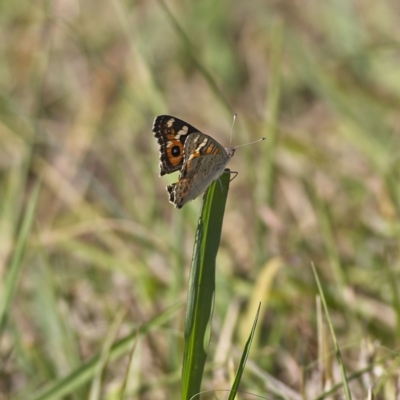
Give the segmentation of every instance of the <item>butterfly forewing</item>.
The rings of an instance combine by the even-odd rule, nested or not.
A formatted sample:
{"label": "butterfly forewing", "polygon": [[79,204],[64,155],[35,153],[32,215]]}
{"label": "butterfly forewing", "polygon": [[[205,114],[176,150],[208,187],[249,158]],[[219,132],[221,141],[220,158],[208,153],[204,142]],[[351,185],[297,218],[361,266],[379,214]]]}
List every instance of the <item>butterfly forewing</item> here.
{"label": "butterfly forewing", "polygon": [[191,125],[175,117],[167,115],[162,115],[155,118],[152,131],[157,140],[159,145],[160,161],[159,165],[160,169],[160,176],[171,173],[180,169],[183,165],[184,145],[187,137],[192,134],[199,131]]}

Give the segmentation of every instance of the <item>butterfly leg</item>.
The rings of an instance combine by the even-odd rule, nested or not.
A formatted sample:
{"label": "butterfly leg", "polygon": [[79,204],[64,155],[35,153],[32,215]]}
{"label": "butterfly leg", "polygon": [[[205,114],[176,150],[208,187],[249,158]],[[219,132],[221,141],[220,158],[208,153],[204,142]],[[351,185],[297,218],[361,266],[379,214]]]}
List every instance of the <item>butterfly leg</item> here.
{"label": "butterfly leg", "polygon": [[225,168],[224,173],[226,173],[234,175],[230,180],[231,183],[237,176],[238,174],[238,172],[229,170],[230,169],[226,169]]}
{"label": "butterfly leg", "polygon": [[219,183],[219,185],[220,183],[221,193],[224,193],[223,188],[222,182],[220,178],[218,178]]}
{"label": "butterfly leg", "polygon": [[[232,171],[227,168],[228,169],[225,169],[223,173],[224,173],[235,175],[230,180],[231,183],[233,179],[235,179],[238,174],[238,172],[234,171]],[[221,188],[221,192],[223,193],[223,187],[222,182],[220,178],[218,178],[219,183]]]}

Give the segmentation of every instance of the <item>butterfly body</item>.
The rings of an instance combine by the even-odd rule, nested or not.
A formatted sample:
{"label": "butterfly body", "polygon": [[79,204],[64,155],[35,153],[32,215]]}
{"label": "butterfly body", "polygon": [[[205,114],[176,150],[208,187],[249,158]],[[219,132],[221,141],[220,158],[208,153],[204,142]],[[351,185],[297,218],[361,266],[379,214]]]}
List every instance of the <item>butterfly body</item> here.
{"label": "butterfly body", "polygon": [[155,118],[153,126],[153,132],[160,146],[160,176],[180,170],[179,181],[167,186],[170,201],[179,209],[189,201],[194,199],[204,192],[212,182],[221,176],[230,160],[236,151],[234,147],[225,148],[211,137],[202,133],[189,124],[175,117],[166,115],[162,115]]}

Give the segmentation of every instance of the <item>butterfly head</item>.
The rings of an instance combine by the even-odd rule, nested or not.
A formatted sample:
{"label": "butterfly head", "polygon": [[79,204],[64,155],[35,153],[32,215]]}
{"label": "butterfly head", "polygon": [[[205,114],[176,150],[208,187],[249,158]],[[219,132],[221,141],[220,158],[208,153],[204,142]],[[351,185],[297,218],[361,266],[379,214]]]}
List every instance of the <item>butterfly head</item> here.
{"label": "butterfly head", "polygon": [[226,148],[225,147],[225,151],[226,151],[229,158],[232,158],[235,153],[236,149],[236,147],[230,146]]}

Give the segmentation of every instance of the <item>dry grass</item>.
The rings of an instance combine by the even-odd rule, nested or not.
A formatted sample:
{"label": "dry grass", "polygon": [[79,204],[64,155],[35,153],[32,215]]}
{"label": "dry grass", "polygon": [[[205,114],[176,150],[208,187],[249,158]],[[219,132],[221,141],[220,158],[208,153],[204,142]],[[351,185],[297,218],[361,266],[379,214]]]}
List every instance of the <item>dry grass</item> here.
{"label": "dry grass", "polygon": [[[229,167],[240,173],[231,185],[217,266],[217,288],[210,360],[203,383],[204,390],[229,388],[228,375],[240,356],[245,332],[250,330],[248,305],[253,303],[254,287],[264,298],[257,334],[241,388],[271,398],[316,398],[341,380],[321,312],[315,304],[317,289],[310,265],[313,261],[319,273],[348,377],[367,367],[368,371],[349,383],[354,399],[366,399],[370,385],[375,391],[375,399],[396,399],[399,394],[398,348],[400,333],[399,182],[400,106],[400,8],[396,1],[372,2],[361,0],[250,2],[229,1],[169,2],[167,13],[162,2],[79,1],[29,2],[23,0],[0,5],[0,272],[4,283],[15,249],[16,240],[34,182],[42,181],[34,222],[0,344],[0,399],[26,399],[73,371],[79,371],[85,361],[100,353],[116,316],[125,311],[117,336],[121,339],[186,297],[187,278],[200,199],[177,211],[168,202],[164,186],[176,177],[158,178],[157,146],[150,129],[155,115],[172,113],[228,145],[232,112],[239,113],[233,143],[238,144],[267,135],[270,141],[238,150]],[[180,395],[184,305],[165,322],[153,325],[137,344],[129,375],[126,398],[177,399]],[[125,378],[130,350],[109,364],[101,382],[102,399],[115,399]],[[88,399],[91,378],[67,398]],[[285,397],[270,391],[274,384],[287,391]],[[221,392],[210,398],[225,398]]]}

